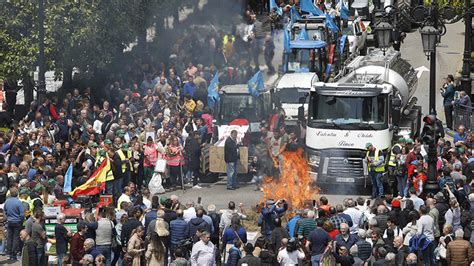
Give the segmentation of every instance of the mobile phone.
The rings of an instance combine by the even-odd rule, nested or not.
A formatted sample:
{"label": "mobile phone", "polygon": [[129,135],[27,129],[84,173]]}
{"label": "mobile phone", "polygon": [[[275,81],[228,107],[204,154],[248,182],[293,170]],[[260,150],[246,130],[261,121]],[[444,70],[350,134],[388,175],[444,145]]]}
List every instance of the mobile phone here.
{"label": "mobile phone", "polygon": [[201,204],[202,198],[200,197],[198,197],[197,203],[200,204]]}

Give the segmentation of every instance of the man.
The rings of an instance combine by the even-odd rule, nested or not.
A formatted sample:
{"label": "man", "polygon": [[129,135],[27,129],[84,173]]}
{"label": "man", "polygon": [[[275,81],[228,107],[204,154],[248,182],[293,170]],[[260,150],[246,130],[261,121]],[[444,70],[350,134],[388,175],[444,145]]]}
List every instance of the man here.
{"label": "man", "polygon": [[68,241],[71,236],[72,238],[72,234],[64,225],[65,220],[66,216],[62,213],[58,215],[57,219],[57,223],[55,227],[56,250],[56,252],[58,259],[58,266],[62,266],[63,264],[63,259],[66,255],[68,250]]}
{"label": "man", "polygon": [[132,203],[130,196],[131,195],[131,191],[129,187],[127,186],[125,186],[122,194],[118,199],[117,204],[117,208],[118,210],[121,206],[122,202],[125,202]]}
{"label": "man", "polygon": [[237,173],[237,162],[239,159],[239,149],[237,145],[237,131],[232,129],[230,136],[226,139],[224,149],[224,159],[226,163],[227,179],[227,190],[235,190],[237,187],[237,179],[236,181]]}
{"label": "man", "polygon": [[358,236],[359,240],[355,243],[355,247],[356,245],[358,249],[358,255],[361,260],[365,262],[366,261],[368,260],[371,255],[372,249],[372,248],[371,244],[367,241],[366,242],[367,235],[366,231],[362,229],[359,229],[358,234]]}
{"label": "man", "polygon": [[466,130],[464,125],[460,125],[457,130],[453,137],[453,143],[456,144],[459,142],[460,143],[464,143],[466,141],[467,137]]}
{"label": "man", "polygon": [[[459,94],[459,99],[455,100],[455,107],[459,109],[459,113],[462,115],[469,115],[471,111],[471,107],[472,105],[470,97],[465,91],[461,91]],[[453,142],[456,143],[456,141]]]}
{"label": "man", "polygon": [[377,222],[378,227],[380,228],[382,234],[387,228],[387,221],[389,217],[387,213],[389,213],[388,212],[387,208],[383,205],[379,205],[377,208],[377,215],[374,217]]}
{"label": "man", "polygon": [[322,218],[317,218],[317,225],[318,227],[309,234],[306,244],[306,248],[310,251],[311,256],[311,260],[312,266],[319,266],[321,258],[326,249],[331,243],[331,239],[328,233],[324,230],[322,228],[324,221]]}
{"label": "man", "polygon": [[203,232],[200,237],[200,241],[194,244],[192,249],[191,256],[191,264],[194,265],[216,265],[215,258],[216,249],[214,245],[210,240],[210,233],[208,232]]}
{"label": "man", "polygon": [[[337,204],[336,207],[337,216],[338,216],[344,219],[349,227],[351,227],[353,226],[353,222],[351,216],[348,216],[350,215],[344,213],[344,208],[342,204]],[[349,248],[348,249],[349,251]]]}
{"label": "man", "polygon": [[187,222],[183,219],[183,211],[179,209],[176,211],[177,219],[174,220],[170,222],[170,232],[171,246],[170,248],[171,254],[174,254],[175,249],[181,244],[181,242],[189,237],[189,226]]}
{"label": "man", "polygon": [[123,224],[121,234],[121,242],[123,247],[126,247],[131,236],[132,231],[138,227],[142,225],[142,224],[139,220],[141,217],[143,212],[142,211],[139,207],[134,207],[129,209],[128,213],[128,217],[127,221]]}
{"label": "man", "polygon": [[345,247],[348,251],[358,240],[358,238],[350,233],[348,224],[344,223],[343,222],[340,226],[341,230],[340,229],[340,234],[335,237],[334,240],[336,244],[336,248],[338,249],[341,247]]}
{"label": "man", "polygon": [[155,220],[157,216],[157,212],[159,207],[159,199],[156,195],[152,197],[151,210],[146,213],[144,219],[144,227],[146,231],[144,232],[147,234],[149,233],[147,229],[151,221]]}
{"label": "man", "polygon": [[210,233],[211,231],[211,225],[206,222],[203,218],[204,212],[202,209],[198,209],[196,212],[196,217],[190,220],[188,224],[189,224],[189,235],[193,237],[195,236],[198,229],[202,229],[202,230]]}
{"label": "man", "polygon": [[83,222],[79,222],[77,225],[77,231],[71,239],[70,244],[71,255],[72,261],[72,265],[75,266],[82,265],[79,263],[85,253],[84,248],[85,235],[87,231],[87,225]]}
{"label": "man", "polygon": [[188,78],[188,82],[183,86],[183,92],[181,95],[181,100],[185,99],[184,98],[184,96],[188,95],[192,98],[194,98],[197,88],[196,84],[194,82],[194,77],[190,75]]}
{"label": "man", "polygon": [[328,213],[330,217],[329,220],[333,223],[334,227],[338,230],[340,230],[340,226],[343,222],[344,223],[348,224],[348,221],[343,218],[344,217],[338,215],[335,207],[334,206],[330,206],[332,207],[329,207],[329,211]]}
{"label": "man", "polygon": [[234,201],[229,201],[228,205],[228,209],[226,209],[221,211],[222,213],[219,225],[220,232],[224,232],[226,228],[230,226],[231,222],[231,219],[234,214],[236,214],[242,219],[246,219],[247,217],[243,212],[242,205],[238,206],[240,207],[240,211],[236,209],[236,206]]}
{"label": "man", "polygon": [[408,254],[408,247],[403,245],[403,236],[396,236],[394,239],[393,244],[396,252],[395,265],[404,265],[404,263]]}
{"label": "man", "polygon": [[455,232],[455,240],[448,243],[446,253],[446,259],[449,265],[469,265],[474,259],[474,254],[470,243],[463,239],[464,233],[463,229],[457,229]]}
{"label": "man", "polygon": [[38,264],[36,247],[36,243],[31,239],[29,235],[24,228],[20,233],[20,238],[22,242],[23,240],[23,247],[21,255],[22,262],[22,266],[37,266]]}
{"label": "man", "polygon": [[246,243],[243,249],[246,255],[238,261],[238,266],[246,265],[249,266],[260,266],[261,262],[260,258],[254,256],[253,254],[254,248],[252,244],[250,243]]}
{"label": "man", "polygon": [[435,203],[436,203],[435,199],[431,198],[427,198],[426,201],[426,206],[429,210],[429,211],[428,215],[433,218],[434,224],[434,235],[435,239],[439,239],[440,235],[439,218],[439,213],[438,209],[435,208]]}
{"label": "man", "polygon": [[41,265],[46,265],[47,261],[46,262],[45,246],[47,242],[47,238],[45,228],[43,227],[43,223],[44,213],[41,211],[39,211],[35,213],[35,221],[32,226],[32,232],[31,236],[32,240],[36,243],[37,251],[37,255],[38,265],[43,266]]}
{"label": "man", "polygon": [[357,203],[352,199],[348,199],[347,202],[347,207],[345,211],[344,209],[344,213],[350,216],[351,219],[353,224],[352,225],[350,228],[350,234],[355,235],[359,234],[358,233],[359,227],[359,220],[360,222],[362,216],[362,212],[356,208],[355,204]]}
{"label": "man", "polygon": [[372,145],[372,143],[367,143],[366,146],[367,151],[366,155],[366,159],[368,164],[369,172],[372,182],[372,198],[380,198],[384,196],[383,188],[382,175],[385,170],[383,153]]}
{"label": "man", "polygon": [[[392,146],[390,154],[390,158],[388,164],[388,170],[390,181],[393,185],[392,186],[392,193],[394,197],[399,196],[399,198],[402,198],[406,195],[404,194],[406,183],[406,178],[402,178],[404,177],[402,170],[404,165],[400,164],[400,160],[402,153],[403,145],[405,142],[405,138],[400,138],[397,143]],[[398,195],[396,195],[396,191],[398,191]]]}
{"label": "man", "polygon": [[185,205],[186,207],[186,208],[183,212],[183,216],[185,221],[186,221],[188,224],[190,220],[196,217],[196,210],[194,206],[194,202],[192,200],[188,200]]}
{"label": "man", "polygon": [[97,249],[95,245],[95,241],[93,239],[89,238],[84,241],[84,250],[86,254],[89,254],[93,256],[95,262],[95,259],[100,253]]}
{"label": "man", "polygon": [[262,235],[263,235],[269,240],[272,232],[274,228],[273,219],[283,216],[284,212],[288,209],[288,203],[283,199],[279,199],[276,203],[272,200],[267,200],[266,206],[262,211],[260,215],[258,220],[258,224],[261,228]]}
{"label": "man", "polygon": [[267,35],[265,38],[264,49],[264,56],[265,62],[268,68],[268,75],[270,76],[275,74],[275,69],[272,63],[272,62],[274,55],[275,45],[273,41],[273,39],[271,35]]}
{"label": "man", "polygon": [[420,207],[420,217],[416,223],[417,227],[417,235],[424,235],[427,239],[431,241],[430,243],[423,252],[423,259],[426,265],[435,265],[434,254],[435,245],[434,240],[435,240],[434,235],[434,221],[432,217],[428,215],[429,210],[427,206],[424,205]]}
{"label": "man", "polygon": [[446,123],[447,127],[448,128],[452,130],[453,126],[453,104],[455,93],[454,82],[454,78],[451,74],[446,77],[446,81],[442,88],[440,89],[442,97],[443,97],[443,104],[445,112]]}
{"label": "man", "polygon": [[24,219],[24,211],[22,202],[18,198],[18,189],[14,188],[10,188],[10,198],[7,199],[4,205],[4,208],[7,220],[7,249],[10,261],[16,261],[17,257],[16,255],[18,251],[19,247],[20,239],[20,232]]}
{"label": "man", "polygon": [[298,229],[298,236],[302,236],[306,238],[309,234],[309,233],[313,231],[317,226],[315,219],[315,212],[313,211],[308,211],[307,216],[307,217],[302,219],[300,223],[300,225]]}
{"label": "man", "polygon": [[417,196],[416,191],[414,187],[410,187],[409,191],[410,199],[413,202],[414,208],[417,211],[419,211],[421,206],[424,205],[424,201],[420,198]]}

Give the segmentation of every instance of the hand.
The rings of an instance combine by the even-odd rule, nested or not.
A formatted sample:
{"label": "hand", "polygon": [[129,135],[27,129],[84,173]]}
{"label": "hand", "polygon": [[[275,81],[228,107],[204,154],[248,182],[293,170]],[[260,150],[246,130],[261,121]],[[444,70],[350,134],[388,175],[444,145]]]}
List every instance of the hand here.
{"label": "hand", "polygon": [[243,208],[244,206],[245,205],[241,202],[240,204],[239,202],[239,208]]}

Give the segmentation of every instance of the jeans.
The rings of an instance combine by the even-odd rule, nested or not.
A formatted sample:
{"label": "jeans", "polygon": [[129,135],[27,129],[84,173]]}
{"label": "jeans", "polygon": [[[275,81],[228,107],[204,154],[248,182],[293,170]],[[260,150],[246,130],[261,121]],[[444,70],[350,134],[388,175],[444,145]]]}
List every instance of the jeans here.
{"label": "jeans", "polygon": [[97,245],[97,250],[105,257],[106,261],[106,265],[109,266],[111,263],[111,252],[112,250],[111,245]]}
{"label": "jeans", "polygon": [[372,170],[370,173],[370,174],[372,181],[372,195],[374,198],[378,197],[382,197],[384,194],[383,190],[382,173],[376,172]]}
{"label": "jeans", "polygon": [[227,164],[226,162],[227,182],[227,188],[235,188],[237,185],[237,179],[236,181],[237,173],[237,162],[228,162]]}
{"label": "jeans", "polygon": [[434,250],[435,248],[434,242],[431,242],[423,252],[423,262],[425,266],[437,265],[435,262]]}
{"label": "jeans", "polygon": [[121,256],[122,246],[118,245],[117,246],[113,251],[114,252],[113,255],[114,255],[112,261],[111,265],[117,265],[121,266],[122,264],[122,260]]}
{"label": "jeans", "polygon": [[451,105],[447,105],[449,106],[444,106],[446,122],[447,127],[451,129],[453,128],[453,106]]}
{"label": "jeans", "polygon": [[311,256],[311,265],[314,266],[318,266],[320,265],[320,261],[322,257],[322,254],[318,254],[320,255],[315,255]]}
{"label": "jeans", "polygon": [[57,266],[62,266],[64,265],[63,260],[63,258],[67,255],[63,254],[57,254]]}
{"label": "jeans", "polygon": [[114,193],[113,191],[114,198],[118,199],[122,193],[123,185],[123,178],[118,178],[120,179],[114,179],[113,182],[113,187]]}
{"label": "jeans", "polygon": [[401,197],[405,197],[408,196],[407,190],[408,192],[408,186],[407,181],[408,183],[407,176],[405,175],[401,176],[397,176],[398,188],[399,194]]}
{"label": "jeans", "polygon": [[7,225],[7,251],[9,256],[13,258],[16,258],[16,254],[17,254],[19,250],[20,238],[20,233],[22,226],[21,222],[8,222]]}
{"label": "jeans", "polygon": [[38,265],[41,266],[46,265],[45,247],[44,249],[44,247],[40,247],[38,248],[37,246],[37,257]]}

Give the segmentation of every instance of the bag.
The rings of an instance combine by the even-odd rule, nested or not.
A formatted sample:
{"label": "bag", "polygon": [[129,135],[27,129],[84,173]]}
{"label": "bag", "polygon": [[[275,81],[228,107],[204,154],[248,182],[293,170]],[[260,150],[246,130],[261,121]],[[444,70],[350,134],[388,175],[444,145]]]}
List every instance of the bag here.
{"label": "bag", "polygon": [[154,171],[156,173],[164,173],[166,170],[167,161],[163,159],[158,159],[155,166]]}
{"label": "bag", "polygon": [[130,255],[129,254],[127,251],[125,254],[124,252],[123,259],[123,265],[125,266],[132,265],[133,261],[133,257]]}
{"label": "bag", "polygon": [[150,193],[153,197],[153,195],[165,193],[165,190],[162,185],[162,178],[160,173],[157,173],[155,172],[152,177],[148,185],[149,191],[150,189]]}
{"label": "bag", "polygon": [[118,246],[118,243],[116,237],[117,234],[114,227],[112,222],[110,222],[112,230],[111,248],[114,249]]}

